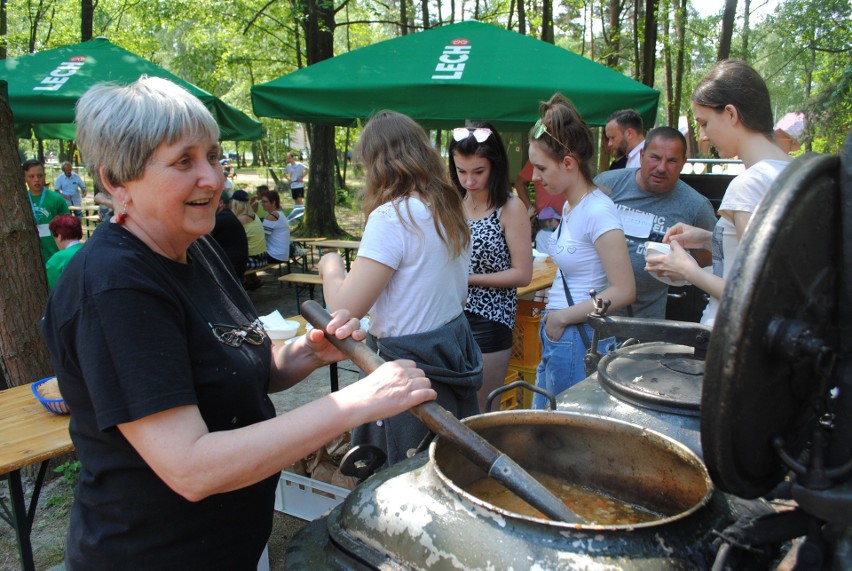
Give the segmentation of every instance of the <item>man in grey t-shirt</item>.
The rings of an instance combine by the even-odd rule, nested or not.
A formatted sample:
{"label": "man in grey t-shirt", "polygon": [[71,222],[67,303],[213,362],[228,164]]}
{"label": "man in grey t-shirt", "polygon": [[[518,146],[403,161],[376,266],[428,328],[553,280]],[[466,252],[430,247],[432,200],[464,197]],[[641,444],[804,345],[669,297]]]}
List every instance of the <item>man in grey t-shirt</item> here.
{"label": "man in grey t-shirt", "polygon": [[648,133],[641,155],[640,169],[623,169],[604,172],[597,176],[593,182],[606,191],[611,191],[610,197],[617,206],[621,217],[636,281],[637,299],[632,305],[634,317],[665,319],[668,286],[645,271],[645,241],[661,242],[667,230],[676,224],[682,222],[712,231],[717,221],[710,201],[678,178],[686,159],[686,142],[681,132],[669,127],[659,127]]}

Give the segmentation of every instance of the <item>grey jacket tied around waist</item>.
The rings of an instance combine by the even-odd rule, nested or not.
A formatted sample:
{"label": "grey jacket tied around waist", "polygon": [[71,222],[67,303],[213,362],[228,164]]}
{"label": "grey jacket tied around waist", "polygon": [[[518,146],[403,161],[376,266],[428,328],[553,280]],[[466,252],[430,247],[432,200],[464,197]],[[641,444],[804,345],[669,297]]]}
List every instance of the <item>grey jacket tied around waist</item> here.
{"label": "grey jacket tied around waist", "polygon": [[412,359],[431,381],[451,385],[460,396],[476,393],[482,383],[483,360],[481,352],[471,333],[467,320],[463,313],[440,328],[423,333],[378,339],[368,334],[366,344],[385,360]]}
{"label": "grey jacket tied around waist", "polygon": [[[432,331],[396,337],[377,338],[368,334],[366,344],[385,360],[409,359],[415,362],[432,382],[432,386],[438,394],[437,402],[459,419],[478,414],[479,410],[476,392],[481,387],[483,363],[481,352],[474,339],[465,316],[461,313],[448,323]],[[354,428],[352,440],[353,445],[370,444],[383,449],[388,457],[385,467],[405,459],[407,451],[418,446],[429,431],[415,416],[406,412],[388,419]]]}

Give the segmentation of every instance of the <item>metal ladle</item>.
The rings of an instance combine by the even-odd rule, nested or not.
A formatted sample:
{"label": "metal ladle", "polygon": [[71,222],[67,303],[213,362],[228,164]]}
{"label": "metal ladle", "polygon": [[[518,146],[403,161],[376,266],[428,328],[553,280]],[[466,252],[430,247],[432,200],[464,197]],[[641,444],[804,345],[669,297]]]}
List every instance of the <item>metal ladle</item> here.
{"label": "metal ladle", "polygon": [[[429,401],[413,407],[409,410],[435,434],[448,440],[491,477],[551,519],[568,523],[584,523],[581,519],[550,491],[516,463],[434,401]],[[385,362],[380,356],[372,352],[366,344],[357,342],[350,337],[340,339],[326,334],[327,339],[367,373],[371,373]],[[301,313],[313,326],[325,332],[331,317],[316,301],[308,300],[301,304]]]}

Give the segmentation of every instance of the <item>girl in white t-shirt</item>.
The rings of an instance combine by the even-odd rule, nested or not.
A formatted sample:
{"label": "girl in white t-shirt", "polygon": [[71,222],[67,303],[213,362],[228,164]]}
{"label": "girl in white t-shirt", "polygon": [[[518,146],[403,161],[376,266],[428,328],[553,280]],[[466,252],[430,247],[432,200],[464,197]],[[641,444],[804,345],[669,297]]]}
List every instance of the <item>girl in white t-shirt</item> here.
{"label": "girl in white t-shirt", "polygon": [[[662,241],[672,244],[672,254],[650,258],[645,270],[657,272],[674,280],[687,280],[709,294],[711,298],[700,322],[712,326],[724,288],[737,254],[738,246],[753,213],[775,179],[792,159],[773,141],[773,120],[768,89],[762,78],[745,61],[725,60],[718,63],[698,85],[693,93],[691,105],[700,129],[700,138],[713,144],[722,158],[739,157],[747,168],[729,184],[718,211],[719,219],[713,232],[680,223],[669,229]],[[713,255],[713,273],[704,271],[684,249],[709,249]]]}
{"label": "girl in white t-shirt", "polygon": [[[592,337],[592,328],[585,323],[587,315],[594,309],[588,290],[595,289],[599,297],[611,301],[610,311],[626,307],[635,299],[635,282],[619,215],[611,199],[593,184],[591,170],[594,153],[594,144],[590,130],[572,104],[562,94],[557,94],[540,106],[541,117],[530,133],[529,158],[534,167],[533,181],[541,181],[544,191],[551,195],[564,194],[566,198],[559,227],[553,234],[549,244],[549,253],[558,268],[541,326],[542,358],[537,370],[536,385],[556,395],[585,378],[583,359]],[[598,349],[604,353],[613,348],[614,340],[610,339],[600,343]],[[533,402],[533,408],[544,408],[546,400],[537,393]]]}
{"label": "girl in white t-shirt", "polygon": [[[422,128],[406,115],[384,110],[372,118],[364,128],[355,150],[364,164],[366,176],[363,208],[368,217],[356,259],[347,275],[342,258],[334,253],[324,255],[319,264],[326,303],[331,310],[346,308],[356,317],[371,316],[367,343],[385,359],[408,358],[427,373],[439,395],[438,402],[459,418],[478,413],[476,393],[482,381],[482,357],[462,312],[467,294],[470,239],[461,197],[450,180],[447,168]],[[412,415],[405,414],[353,430],[353,444],[371,444],[384,449],[390,465],[405,458],[408,449],[416,447],[429,431]]]}

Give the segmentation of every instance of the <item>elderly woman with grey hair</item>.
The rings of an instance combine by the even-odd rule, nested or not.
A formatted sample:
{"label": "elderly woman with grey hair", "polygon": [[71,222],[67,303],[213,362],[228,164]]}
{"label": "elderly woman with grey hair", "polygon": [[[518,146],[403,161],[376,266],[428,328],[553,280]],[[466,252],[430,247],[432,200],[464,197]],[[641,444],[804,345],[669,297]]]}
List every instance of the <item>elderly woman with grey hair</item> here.
{"label": "elderly woman with grey hair", "polygon": [[[411,361],[392,362],[351,386],[278,417],[266,393],[290,387],[318,367],[344,357],[316,329],[291,344],[272,347],[254,309],[217,244],[208,237],[224,180],[219,163],[218,126],[199,100],[167,80],[144,77],[129,86],[102,84],[91,88],[77,104],[77,140],[95,182],[111,194],[118,210],[113,223],[101,225],[64,271],[62,294],[49,297],[42,325],[61,390],[71,410],[70,431],[81,465],[64,561],[67,569],[162,568],[255,569],[271,530],[274,493],[280,470],[352,427],[398,413],[436,396],[423,374]],[[364,339],[364,333],[346,311],[339,311],[328,326],[327,334]]]}

